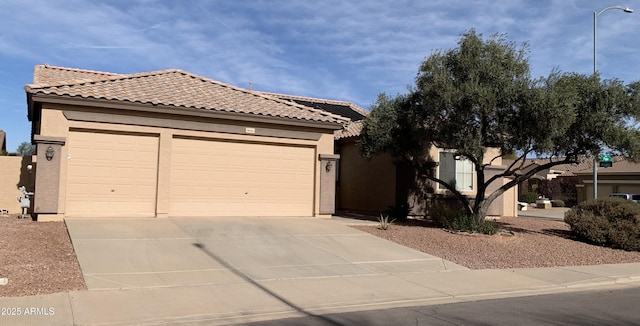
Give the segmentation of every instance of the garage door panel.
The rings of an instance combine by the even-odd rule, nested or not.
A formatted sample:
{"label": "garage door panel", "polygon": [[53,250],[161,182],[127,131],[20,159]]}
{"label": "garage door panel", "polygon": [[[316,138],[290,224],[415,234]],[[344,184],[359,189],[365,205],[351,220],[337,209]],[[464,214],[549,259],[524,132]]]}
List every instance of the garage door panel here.
{"label": "garage door panel", "polygon": [[617,192],[622,193],[640,194],[640,185],[636,185],[630,184],[632,185],[623,184],[622,185],[618,185],[617,190]]}
{"label": "garage door panel", "polygon": [[69,139],[69,158],[68,163],[66,216],[155,216],[157,180],[158,138],[151,136],[115,134],[92,132],[71,132]]}
{"label": "garage door panel", "polygon": [[310,147],[302,147],[248,143],[182,139],[173,139],[171,181],[171,201],[170,206],[171,216],[309,216],[313,214],[314,163],[314,149]]}

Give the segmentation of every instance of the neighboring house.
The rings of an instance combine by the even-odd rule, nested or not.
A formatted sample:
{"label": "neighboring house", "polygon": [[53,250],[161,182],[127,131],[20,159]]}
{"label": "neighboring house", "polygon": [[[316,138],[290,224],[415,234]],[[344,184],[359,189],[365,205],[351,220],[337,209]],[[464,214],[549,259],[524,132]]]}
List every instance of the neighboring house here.
{"label": "neighboring house", "polygon": [[[612,193],[621,193],[640,194],[640,164],[632,162],[621,156],[614,156],[612,159],[613,165],[609,168],[605,168],[599,167],[597,171],[598,175],[598,198],[602,199],[607,197]],[[579,170],[574,172],[578,179],[577,189],[578,197],[578,202],[586,200],[593,199],[593,175],[592,160],[589,158],[586,166]]]}
{"label": "neighboring house", "polygon": [[[575,177],[577,172],[583,170],[592,168],[593,164],[592,158],[584,157],[576,164],[561,164],[538,172],[528,179],[519,184],[518,195],[520,195],[526,192],[537,192],[542,180],[550,181],[559,178]],[[525,167],[518,172],[518,174],[522,174],[526,173],[532,169],[544,164],[549,163],[549,159],[539,158],[535,159],[526,159],[522,166]],[[505,160],[503,160],[503,165],[511,165],[514,160]]]}
{"label": "neighboring house", "polygon": [[[427,213],[428,208],[435,200],[450,198],[447,191],[429,182],[424,182],[412,169],[396,161],[388,154],[377,156],[368,161],[362,157],[358,143],[363,121],[368,112],[353,103],[280,94],[265,93],[286,100],[290,100],[300,104],[320,109],[349,118],[352,122],[347,129],[336,131],[336,154],[340,155],[339,166],[337,174],[337,193],[336,204],[339,210],[377,214],[385,211],[390,206],[396,206],[407,203],[413,207],[412,214],[423,215]],[[429,153],[434,162],[434,167],[442,179],[454,180],[459,189],[465,194],[472,196],[476,195],[475,173],[470,161],[456,159],[452,151],[435,148]],[[488,214],[498,216],[517,216],[516,188],[508,191],[494,202]],[[500,160],[496,160],[487,171],[488,175],[503,170]],[[417,187],[421,187],[429,193],[425,199]],[[495,190],[500,185],[496,184],[489,192]]]}
{"label": "neighboring house", "polygon": [[33,84],[26,86],[29,119],[32,123],[33,142],[37,145],[37,161],[34,210],[40,220],[54,220],[72,216],[83,217],[254,216],[328,216],[335,211],[335,176],[334,131],[342,129],[350,120],[339,115],[229,85],[179,70],[167,70],[125,75],[40,65],[35,67]]}
{"label": "neighboring house", "polygon": [[[593,157],[582,157],[577,164],[561,164],[537,173],[529,179],[520,184],[520,194],[528,191],[537,192],[541,181],[546,180],[548,181],[561,178],[577,177],[576,191],[577,193],[577,202],[593,199]],[[598,167],[598,198],[602,199],[607,197],[612,193],[621,193],[640,194],[640,164],[629,161],[621,156],[614,156],[612,159],[613,165],[609,168]],[[525,173],[535,167],[549,162],[549,158],[545,159],[527,159],[523,165],[525,168],[519,173]],[[513,161],[504,160],[504,165],[511,164]]]}

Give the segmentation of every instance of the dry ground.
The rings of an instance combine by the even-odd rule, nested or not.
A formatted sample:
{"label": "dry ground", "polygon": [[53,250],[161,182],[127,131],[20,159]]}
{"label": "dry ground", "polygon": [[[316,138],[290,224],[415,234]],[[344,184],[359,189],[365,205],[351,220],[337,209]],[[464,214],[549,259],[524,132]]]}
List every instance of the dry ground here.
{"label": "dry ground", "polygon": [[493,269],[572,266],[640,262],[640,252],[630,252],[601,247],[574,240],[570,235],[568,225],[561,221],[524,217],[511,218],[505,217],[497,221],[506,232],[493,236],[473,234],[456,234],[443,230],[427,220],[410,220],[401,224],[392,224],[388,230],[381,230],[374,226],[353,226],[353,227],[380,237],[429,254],[446,259],[472,269]]}
{"label": "dry ground", "polygon": [[8,284],[0,286],[0,297],[21,296],[52,293],[87,289],[82,274],[64,222],[33,222],[30,218],[18,219],[16,215],[0,215],[0,278],[8,278]]}

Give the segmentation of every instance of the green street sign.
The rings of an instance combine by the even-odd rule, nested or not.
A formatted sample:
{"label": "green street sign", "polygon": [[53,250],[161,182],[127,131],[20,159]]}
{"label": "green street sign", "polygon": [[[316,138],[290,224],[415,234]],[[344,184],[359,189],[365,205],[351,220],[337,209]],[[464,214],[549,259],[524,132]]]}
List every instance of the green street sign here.
{"label": "green street sign", "polygon": [[603,167],[605,168],[612,167],[612,159],[610,155],[600,155],[600,158],[599,167]]}

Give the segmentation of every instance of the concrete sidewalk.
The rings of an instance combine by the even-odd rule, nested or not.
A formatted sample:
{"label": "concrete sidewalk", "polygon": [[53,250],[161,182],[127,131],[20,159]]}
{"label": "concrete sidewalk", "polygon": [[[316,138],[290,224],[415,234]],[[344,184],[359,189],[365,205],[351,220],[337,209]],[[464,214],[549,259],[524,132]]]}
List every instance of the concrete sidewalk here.
{"label": "concrete sidewalk", "polygon": [[[344,221],[277,219],[268,222],[250,219],[226,223],[222,220],[192,219],[147,220],[127,221],[123,226],[105,219],[97,220],[69,220],[68,224],[89,287],[88,291],[15,298],[0,298],[0,307],[21,309],[20,316],[0,316],[0,325],[128,325],[187,324],[205,325],[226,324],[342,312],[403,306],[424,305],[574,291],[605,287],[610,288],[640,286],[640,264],[630,264],[506,270],[470,270],[443,260],[397,245],[345,226]],[[268,234],[264,238],[255,234]]]}

